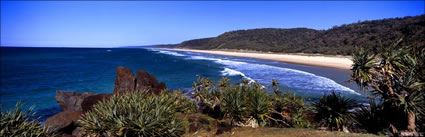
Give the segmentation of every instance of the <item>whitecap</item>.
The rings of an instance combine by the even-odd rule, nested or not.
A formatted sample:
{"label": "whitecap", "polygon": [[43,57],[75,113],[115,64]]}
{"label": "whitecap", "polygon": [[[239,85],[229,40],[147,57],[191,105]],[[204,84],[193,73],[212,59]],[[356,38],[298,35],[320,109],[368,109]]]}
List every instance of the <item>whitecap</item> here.
{"label": "whitecap", "polygon": [[239,71],[228,68],[223,68],[225,69],[221,71],[223,77],[224,76],[238,76],[238,75],[243,77],[245,79],[249,81],[249,83],[254,82],[256,81],[251,78],[247,76],[243,73]]}
{"label": "whitecap", "polygon": [[[191,56],[186,59],[201,60],[209,60],[226,66],[222,72],[221,70],[222,75],[232,76],[233,75],[240,75],[244,78],[257,81],[265,85],[270,85],[272,79],[277,80],[282,84],[290,88],[302,89],[311,92],[318,92],[341,91],[358,95],[360,94],[351,89],[340,84],[328,78],[321,76],[316,75],[308,72],[287,68],[278,67],[269,65],[253,63],[249,63],[240,61],[235,61],[226,59],[222,59],[210,57],[200,56]],[[249,74],[250,77],[248,77],[244,74]]]}

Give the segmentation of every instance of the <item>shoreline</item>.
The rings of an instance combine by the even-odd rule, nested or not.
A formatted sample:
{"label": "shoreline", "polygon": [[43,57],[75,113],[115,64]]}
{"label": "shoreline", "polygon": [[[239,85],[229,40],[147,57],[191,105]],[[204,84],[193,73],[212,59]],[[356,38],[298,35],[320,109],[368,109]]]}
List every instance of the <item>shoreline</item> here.
{"label": "shoreline", "polygon": [[350,70],[353,63],[350,57],[344,56],[336,56],[314,55],[303,55],[289,54],[271,53],[249,52],[230,51],[218,50],[202,50],[188,49],[166,48],[162,48],[165,49],[179,51],[191,52],[211,54],[228,56],[243,57],[268,60],[283,62],[286,63],[306,65],[313,66],[333,68],[339,69]]}

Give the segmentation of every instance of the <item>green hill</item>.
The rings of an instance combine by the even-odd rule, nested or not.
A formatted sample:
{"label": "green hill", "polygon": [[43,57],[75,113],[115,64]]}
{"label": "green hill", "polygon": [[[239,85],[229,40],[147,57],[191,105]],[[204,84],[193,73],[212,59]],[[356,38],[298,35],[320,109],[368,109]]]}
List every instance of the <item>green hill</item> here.
{"label": "green hill", "polygon": [[402,44],[404,46],[416,46],[420,48],[425,48],[425,14],[420,16],[386,19],[360,22],[346,25],[336,26],[327,30],[317,30],[305,28],[282,29],[274,28],[253,29],[232,31],[224,33],[216,37],[185,41],[175,46],[177,48],[206,49],[241,49],[261,51],[267,52],[300,53],[338,54],[343,55],[351,55],[354,48],[364,47],[375,51],[380,40],[385,46],[401,38],[405,38]]}

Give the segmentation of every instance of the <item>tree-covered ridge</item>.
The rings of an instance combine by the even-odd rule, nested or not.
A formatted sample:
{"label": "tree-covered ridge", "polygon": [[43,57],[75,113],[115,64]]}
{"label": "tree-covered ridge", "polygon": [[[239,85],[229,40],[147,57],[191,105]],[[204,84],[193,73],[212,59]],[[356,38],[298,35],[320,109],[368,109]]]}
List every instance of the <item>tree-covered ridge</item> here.
{"label": "tree-covered ridge", "polygon": [[376,51],[376,45],[381,41],[383,45],[389,45],[389,42],[395,41],[402,37],[405,40],[400,44],[403,46],[416,46],[421,48],[425,47],[425,15],[420,15],[420,16],[397,18],[369,21],[365,21],[346,25],[336,26],[327,30],[317,30],[305,28],[282,29],[274,28],[253,29],[232,31],[224,33],[216,37],[185,41],[175,46],[179,48],[208,49],[243,49],[270,52],[297,53],[311,53],[330,54],[351,55],[356,48],[362,47]]}

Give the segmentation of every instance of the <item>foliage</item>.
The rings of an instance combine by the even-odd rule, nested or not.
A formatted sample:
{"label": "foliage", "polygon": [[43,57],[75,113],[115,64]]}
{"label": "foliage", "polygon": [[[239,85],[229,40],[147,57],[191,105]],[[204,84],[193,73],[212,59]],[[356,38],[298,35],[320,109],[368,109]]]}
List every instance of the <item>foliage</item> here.
{"label": "foliage", "polygon": [[254,88],[250,88],[252,89],[248,91],[252,92],[246,97],[248,98],[246,103],[247,105],[247,110],[248,114],[257,120],[260,126],[262,126],[266,125],[266,119],[265,115],[268,115],[271,107],[271,102],[268,96],[268,93],[262,91]]}
{"label": "foliage", "polygon": [[376,133],[380,132],[387,127],[388,127],[388,123],[385,119],[385,111],[383,108],[382,104],[371,101],[369,106],[361,106],[359,110],[354,113],[354,118],[356,121],[360,126],[368,131],[368,133]]}
{"label": "foliage", "polygon": [[187,113],[196,112],[198,106],[197,106],[195,102],[191,100],[179,90],[175,90],[171,92],[167,90],[165,90],[160,94],[165,95],[169,95],[172,99],[170,100],[174,100],[174,104],[176,105],[176,111],[178,112]]}
{"label": "foliage", "polygon": [[222,110],[226,115],[227,116],[231,118],[232,123],[234,122],[238,122],[243,121],[243,117],[244,118],[247,111],[247,107],[245,103],[244,105],[244,96],[242,93],[241,88],[237,86],[232,86],[234,87],[227,88],[227,91],[223,93],[222,101],[220,105],[221,105]]}
{"label": "foliage", "polygon": [[111,136],[181,136],[183,133],[182,125],[180,120],[176,119],[176,114],[178,106],[175,104],[176,98],[171,96],[170,94],[163,94],[159,96],[149,95],[145,89],[137,92],[130,92],[123,95],[114,95],[109,99],[101,101],[93,106],[92,110],[84,114],[79,122],[82,127],[82,131],[93,136],[99,136],[105,133]]}
{"label": "foliage", "polygon": [[317,102],[313,103],[313,108],[316,114],[315,116],[315,120],[319,122],[321,124],[325,125],[331,129],[331,131],[335,129],[339,131],[343,129],[346,124],[347,124],[348,120],[352,119],[351,115],[350,110],[356,107],[355,100],[350,98],[345,97],[340,95],[335,92],[331,92],[329,95],[325,95],[320,98]]}
{"label": "foliage", "polygon": [[221,118],[222,114],[220,108],[218,108],[220,100],[221,93],[214,84],[214,82],[206,78],[199,77],[197,81],[193,83],[192,89],[194,90],[193,94],[190,96],[193,98],[197,101],[197,104],[199,108],[202,112],[210,115],[216,118]]}
{"label": "foliage", "polygon": [[295,93],[293,95],[289,92],[284,93],[280,90],[278,81],[276,80],[272,80],[272,83],[271,88],[273,92],[273,95],[269,95],[272,101],[272,107],[270,115],[271,119],[281,119],[285,121],[270,120],[272,121],[269,123],[271,126],[286,127],[288,127],[309,128],[313,126],[307,118],[307,105],[304,104],[304,99],[301,97],[297,97]]}
{"label": "foliage", "polygon": [[[260,126],[294,127],[312,127],[312,124],[307,119],[307,107],[304,103],[304,99],[288,92],[283,95],[279,88],[279,84],[275,79],[272,83],[271,88],[274,94],[269,94],[267,90],[261,85],[257,83],[250,83],[246,81],[242,81],[241,84],[230,85],[229,80],[224,77],[218,82],[217,87],[212,81],[205,78],[198,78],[198,81],[194,83],[193,89],[195,90],[192,97],[198,100],[198,104],[202,111],[202,105],[207,104],[211,107],[220,108],[220,111],[214,111],[223,117],[218,118],[227,118],[232,121],[231,123],[243,122],[254,117]],[[201,112],[206,112],[211,115],[210,110]]]}
{"label": "foliage", "polygon": [[[403,40],[402,38],[393,44],[387,45],[380,44],[377,53],[367,52],[363,49],[356,51],[353,55],[354,66],[353,64],[351,79],[366,90],[371,88],[370,92],[383,101],[383,109],[393,112],[386,115],[404,113],[404,116],[385,116],[385,120],[390,122],[389,126],[393,133],[398,133],[397,129],[407,129],[411,131],[416,131],[416,117],[424,113],[425,103],[424,96],[425,82],[424,77],[425,73],[424,69],[425,49],[417,50],[417,48],[412,46],[407,48],[400,46]],[[406,120],[399,120],[403,118]]]}
{"label": "foliage", "polygon": [[35,118],[35,116],[36,112],[32,112],[33,108],[34,107],[32,107],[25,111],[23,109],[23,104],[20,102],[18,102],[15,107],[14,111],[1,112],[0,129],[0,136],[5,137],[19,136],[26,137],[38,137],[53,136],[56,134],[51,132],[47,127],[41,126],[41,122],[34,120],[29,120]]}
{"label": "foliage", "polygon": [[326,30],[317,30],[305,28],[281,29],[273,28],[269,28],[242,30],[238,30],[224,33],[216,37],[210,38],[198,39],[186,41],[176,45],[177,48],[210,49],[223,49],[246,50],[269,52],[302,53],[313,53],[328,54],[351,55],[355,49],[364,48],[370,51],[376,52],[378,47],[368,46],[378,43],[381,39],[384,45],[389,45],[393,41],[401,37],[405,37],[406,41],[403,46],[414,46],[420,49],[425,48],[425,25],[425,15],[419,15],[421,16],[388,19],[369,21],[365,21],[336,27]]}

